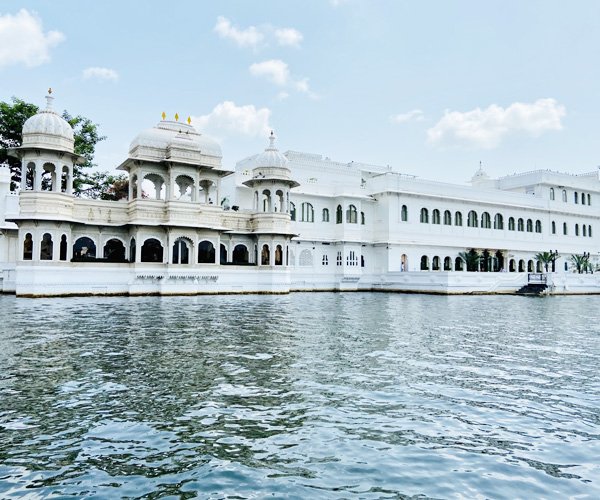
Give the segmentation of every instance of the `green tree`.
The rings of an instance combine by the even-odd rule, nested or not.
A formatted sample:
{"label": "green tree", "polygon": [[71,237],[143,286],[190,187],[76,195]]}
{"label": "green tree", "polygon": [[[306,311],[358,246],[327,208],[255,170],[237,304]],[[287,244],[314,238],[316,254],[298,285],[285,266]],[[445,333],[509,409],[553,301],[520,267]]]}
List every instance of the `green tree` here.
{"label": "green tree", "polygon": [[[73,176],[73,187],[75,195],[94,198],[103,198],[103,196],[112,196],[108,193],[113,182],[117,180],[122,181],[123,176],[112,176],[106,172],[89,172],[90,168],[96,166],[93,162],[96,144],[107,137],[99,135],[98,126],[89,119],[80,115],[74,116],[64,110],[62,117],[74,128],[74,152],[84,157],[85,161],[82,165],[75,165]],[[14,97],[11,102],[0,102],[0,164],[9,166],[11,173],[11,189],[14,190],[21,182],[21,161],[8,155],[8,148],[17,147],[22,144],[22,128],[26,120],[38,112],[39,108],[35,105]]]}
{"label": "green tree", "polygon": [[588,270],[590,264],[587,255],[581,255],[573,254],[570,258],[571,262],[575,267],[578,273],[580,274]]}
{"label": "green tree", "polygon": [[481,259],[481,256],[476,250],[472,249],[467,252],[459,252],[458,256],[464,261],[466,265],[467,271],[478,271],[479,263]]}
{"label": "green tree", "polygon": [[544,267],[546,272],[548,272],[548,268],[549,264],[553,261],[553,255],[549,252],[541,252],[537,254],[536,253],[535,258],[537,261],[542,263]]}

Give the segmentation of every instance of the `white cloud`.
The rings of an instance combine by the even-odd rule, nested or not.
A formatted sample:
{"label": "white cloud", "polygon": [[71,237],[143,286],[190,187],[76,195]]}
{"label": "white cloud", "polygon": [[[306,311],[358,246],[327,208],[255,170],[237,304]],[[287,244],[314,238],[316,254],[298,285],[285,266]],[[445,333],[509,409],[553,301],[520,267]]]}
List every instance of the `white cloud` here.
{"label": "white cloud", "polygon": [[262,136],[267,136],[271,129],[269,123],[271,112],[268,108],[257,108],[253,105],[249,105],[237,106],[233,101],[225,101],[215,106],[210,114],[192,118],[193,125],[200,131],[207,131],[231,133],[253,137]]}
{"label": "white cloud", "polygon": [[415,109],[408,112],[394,115],[389,118],[392,123],[399,124],[404,123],[412,120],[417,121],[423,121],[424,117],[423,110]]}
{"label": "white cloud", "polygon": [[241,47],[251,47],[255,48],[264,40],[264,35],[258,28],[251,26],[245,29],[241,30],[231,24],[229,20],[222,16],[218,16],[214,30],[220,37],[231,40]]}
{"label": "white cloud", "polygon": [[83,70],[83,79],[93,79],[104,80],[117,81],[119,77],[118,73],[112,69],[100,67],[90,67]]}
{"label": "white cloud", "polygon": [[50,61],[50,50],[63,41],[66,37],[58,31],[49,31],[44,33],[41,19],[34,13],[30,13],[27,9],[22,9],[14,15],[8,14],[0,15],[0,67],[21,63],[29,67],[37,66]]}
{"label": "white cloud", "polygon": [[286,63],[280,60],[269,60],[252,64],[249,68],[251,75],[259,77],[264,77],[269,81],[279,86],[286,86],[290,80],[290,74],[288,66]]}
{"label": "white cloud", "polygon": [[478,108],[467,112],[447,111],[437,124],[427,131],[428,142],[433,145],[460,145],[477,148],[490,149],[498,146],[507,135],[522,133],[533,137],[537,137],[548,131],[562,130],[561,120],[566,114],[565,107],[552,98],[537,99],[534,103],[514,103],[505,108],[494,104],[484,109]]}
{"label": "white cloud", "polygon": [[303,39],[302,33],[297,30],[293,28],[277,28],[274,33],[278,43],[283,46],[288,46],[299,47]]}
{"label": "white cloud", "polygon": [[[249,68],[250,73],[256,77],[263,77],[268,81],[280,87],[292,89],[305,94],[314,99],[319,97],[312,92],[309,86],[308,78],[302,78],[296,79],[292,77],[288,65],[284,62],[280,60],[268,60],[258,63],[252,64]],[[284,98],[288,97],[288,92],[280,92],[278,99]]]}

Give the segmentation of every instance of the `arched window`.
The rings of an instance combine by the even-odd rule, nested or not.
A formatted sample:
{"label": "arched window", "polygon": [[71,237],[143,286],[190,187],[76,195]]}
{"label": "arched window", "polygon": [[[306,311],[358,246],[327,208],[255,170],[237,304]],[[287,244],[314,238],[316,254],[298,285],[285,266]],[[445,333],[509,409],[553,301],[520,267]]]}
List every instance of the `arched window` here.
{"label": "arched window", "polygon": [[114,238],[107,241],[103,249],[103,258],[110,262],[125,262],[125,245],[118,239]]}
{"label": "arched window", "polygon": [[189,264],[189,248],[186,240],[182,238],[178,238],[174,243],[172,249],[172,264]]}
{"label": "arched window", "polygon": [[202,240],[198,245],[198,263],[215,263],[216,252],[213,243],[207,240]]}
{"label": "arched window", "polygon": [[520,261],[519,259],[518,271],[521,272],[525,272],[525,262],[522,258]]}
{"label": "arched window", "polygon": [[23,260],[32,260],[33,250],[33,240],[32,235],[31,233],[27,233],[24,240],[23,247]]}
{"label": "arched window", "polygon": [[520,219],[519,217],[517,225],[517,230],[522,232],[523,230],[524,232],[524,221],[521,217]]}
{"label": "arched window", "polygon": [[283,250],[281,245],[277,245],[275,251],[275,265],[282,265],[283,263]]}
{"label": "arched window", "polygon": [[220,257],[219,261],[221,265],[223,265],[227,264],[228,258],[228,253],[227,248],[225,244],[221,243],[220,246]]}
{"label": "arched window", "polygon": [[515,230],[515,219],[512,217],[510,217],[508,223],[508,230],[513,231]]}
{"label": "arched window", "polygon": [[578,192],[574,192],[574,203],[577,204],[578,204]]}
{"label": "arched window", "polygon": [[62,262],[67,260],[67,237],[64,233],[61,237],[59,252],[59,258]]}
{"label": "arched window", "polygon": [[444,265],[443,270],[446,271],[452,271],[452,260],[451,258],[447,256],[444,260]]}
{"label": "arched window", "polygon": [[424,255],[421,258],[420,265],[420,269],[423,270],[429,270],[429,261],[428,256]]}
{"label": "arched window", "polygon": [[277,212],[285,212],[285,209],[284,194],[282,190],[277,190],[275,194],[274,211]]}
{"label": "arched window", "polygon": [[162,245],[160,241],[154,238],[150,238],[145,240],[143,245],[141,249],[141,262],[163,262],[163,249]]}
{"label": "arched window", "polygon": [[94,259],[96,256],[96,246],[94,242],[91,238],[87,237],[79,237],[75,242],[73,246],[73,259],[76,260]]}
{"label": "arched window", "polygon": [[270,250],[268,245],[264,244],[262,247],[261,254],[261,264],[264,265],[269,265],[270,263]]}
{"label": "arched window", "polygon": [[312,204],[305,202],[301,204],[301,221],[306,222],[314,222],[314,210]]}
{"label": "arched window", "polygon": [[562,192],[562,200],[563,202],[567,202],[567,194],[566,190],[563,189]]}
{"label": "arched window", "polygon": [[328,256],[327,254],[323,254],[322,259],[322,265],[324,266],[328,266]]}
{"label": "arched window", "polygon": [[462,213],[457,211],[455,214],[455,226],[463,226]]}
{"label": "arched window", "polygon": [[564,270],[567,271],[568,271],[568,264],[566,261],[564,264]]}
{"label": "arched window", "polygon": [[588,237],[592,237],[592,227],[590,224],[588,227]]}
{"label": "arched window", "polygon": [[575,236],[579,236],[579,224],[575,224]]}
{"label": "arched window", "polygon": [[232,258],[233,260],[233,264],[247,264],[249,261],[249,254],[248,250],[246,246],[242,244],[239,244],[234,247]]}
{"label": "arched window", "polygon": [[313,265],[313,257],[312,253],[309,249],[306,249],[302,250],[299,256],[299,266],[306,267],[308,267]]}
{"label": "arched window", "polygon": [[336,224],[341,224],[343,221],[343,211],[341,205],[338,205],[336,211]]}
{"label": "arched window", "polygon": [[552,234],[556,234],[556,225],[555,221],[552,221],[551,226],[551,228]]}
{"label": "arched window", "polygon": [[406,205],[402,205],[401,212],[401,221],[406,222],[408,219],[408,210]]}
{"label": "arched window", "polygon": [[462,258],[460,257],[456,257],[455,260],[455,271],[463,271],[463,265],[464,263]]}
{"label": "arched window", "polygon": [[450,211],[449,210],[445,210],[444,215],[444,225],[451,225],[452,223],[452,216]]}
{"label": "arched window", "polygon": [[483,212],[481,218],[481,227],[483,228],[487,228],[487,229],[491,228],[491,218],[489,213],[487,212]]}
{"label": "arched window", "polygon": [[440,212],[438,209],[434,209],[432,213],[432,223],[435,224],[440,224]]}
{"label": "arched window", "polygon": [[530,272],[534,272],[534,262],[533,260],[529,260],[527,264],[527,271]]}
{"label": "arched window", "polygon": [[53,254],[53,244],[52,237],[50,233],[44,233],[41,243],[40,248],[40,260],[52,260]]}
{"label": "arched window", "polygon": [[290,202],[290,217],[291,221],[296,221],[296,208],[294,203],[292,202]]}
{"label": "arched window", "polygon": [[477,227],[478,225],[478,220],[477,213],[474,211],[470,211],[468,214],[467,226],[470,227]]}
{"label": "arched window", "polygon": [[439,271],[440,269],[440,259],[438,256],[434,256],[432,260],[432,270],[435,271]]}
{"label": "arched window", "polygon": [[497,213],[494,218],[494,229],[501,230],[503,230],[503,217],[501,214]]}
{"label": "arched window", "polygon": [[361,214],[361,225],[365,225],[365,213],[361,211],[360,216]]}
{"label": "arched window", "polygon": [[582,224],[582,233],[583,237],[586,237],[587,235],[587,226],[584,224]]}
{"label": "arched window", "polygon": [[510,259],[509,264],[509,272],[516,272],[516,263],[514,259]]}
{"label": "arched window", "polygon": [[585,193],[581,193],[581,204],[584,205],[586,204],[586,200]]}
{"label": "arched window", "polygon": [[563,235],[567,235],[568,233],[567,223],[565,221],[563,224]]}
{"label": "arched window", "polygon": [[533,232],[533,223],[531,219],[527,219],[527,232]]}
{"label": "arched window", "polygon": [[265,212],[271,212],[272,203],[270,190],[265,189],[262,193],[262,211]]}
{"label": "arched window", "polygon": [[322,211],[322,221],[325,222],[329,222],[330,218],[329,215],[329,210],[326,208],[325,207]]}
{"label": "arched window", "polygon": [[401,265],[400,270],[401,272],[405,272],[408,271],[408,259],[406,254],[402,254],[401,257]]}
{"label": "arched window", "polygon": [[537,261],[536,266],[536,272],[539,273],[543,272],[542,266],[542,262],[541,261]]}
{"label": "arched window", "polygon": [[420,222],[423,223],[428,223],[429,221],[428,211],[426,208],[422,208],[420,214]]}
{"label": "arched window", "polygon": [[591,206],[591,196],[588,192],[587,197],[587,202],[588,206]]}
{"label": "arched window", "polygon": [[535,232],[537,233],[541,233],[542,231],[542,225],[540,220],[536,220],[535,225]]}
{"label": "arched window", "polygon": [[550,188],[550,200],[554,200],[555,199],[555,195],[554,188]]}
{"label": "arched window", "polygon": [[356,224],[357,222],[357,210],[355,206],[350,204],[346,212],[346,222]]}

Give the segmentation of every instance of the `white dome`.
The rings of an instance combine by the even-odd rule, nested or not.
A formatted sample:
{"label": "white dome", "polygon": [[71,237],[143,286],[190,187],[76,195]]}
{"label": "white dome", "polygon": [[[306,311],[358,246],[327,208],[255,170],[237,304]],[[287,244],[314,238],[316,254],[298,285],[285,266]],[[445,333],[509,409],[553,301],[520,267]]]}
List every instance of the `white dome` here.
{"label": "white dome", "polygon": [[265,151],[257,156],[255,160],[254,168],[271,167],[276,167],[287,168],[289,162],[287,158],[282,154],[278,150],[274,145],[275,139],[273,132],[272,131],[269,138],[270,142],[269,147],[265,149]]}
{"label": "white dome", "polygon": [[203,155],[222,157],[221,149],[218,143],[210,137],[199,134],[194,127],[188,124],[175,121],[169,121],[163,120],[154,127],[141,132],[130,144],[130,156],[137,156],[135,149],[142,148],[148,148],[156,150],[164,150],[160,153],[164,158],[166,155],[166,151],[170,146],[197,151]]}
{"label": "white dome", "polygon": [[72,153],[74,146],[74,133],[70,124],[52,109],[52,103],[53,97],[47,95],[47,108],[39,112],[30,118],[25,122],[22,130],[23,136],[22,147],[36,147],[67,151]]}

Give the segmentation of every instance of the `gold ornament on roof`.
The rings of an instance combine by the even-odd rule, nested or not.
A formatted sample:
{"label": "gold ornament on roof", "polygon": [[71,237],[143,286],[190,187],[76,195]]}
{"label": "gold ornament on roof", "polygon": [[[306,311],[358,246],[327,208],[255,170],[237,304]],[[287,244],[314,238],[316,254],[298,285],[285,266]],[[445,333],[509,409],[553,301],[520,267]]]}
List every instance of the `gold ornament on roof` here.
{"label": "gold ornament on roof", "polygon": [[163,121],[166,119],[166,113],[163,111],[161,116]]}
{"label": "gold ornament on roof", "polygon": [[192,121],[190,116],[188,116],[187,121],[188,125],[191,125],[191,121]]}
{"label": "gold ornament on roof", "polygon": [[178,121],[179,120],[179,116],[177,112],[175,115],[175,120]]}
{"label": "gold ornament on roof", "polygon": [[52,88],[49,88],[48,90],[48,94],[51,95],[53,91],[52,92]]}

